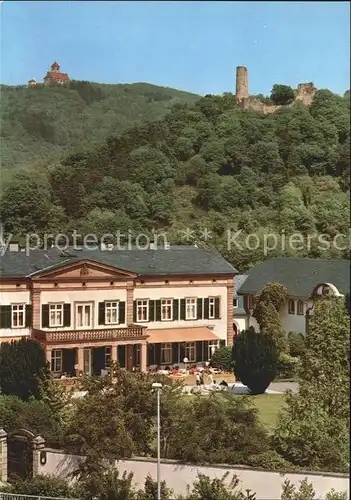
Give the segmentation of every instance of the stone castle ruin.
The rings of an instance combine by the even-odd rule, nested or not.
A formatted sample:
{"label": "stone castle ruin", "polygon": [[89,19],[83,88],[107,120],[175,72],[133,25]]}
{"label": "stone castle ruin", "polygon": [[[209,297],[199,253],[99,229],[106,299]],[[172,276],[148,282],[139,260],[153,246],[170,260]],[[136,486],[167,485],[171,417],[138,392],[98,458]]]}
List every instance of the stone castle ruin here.
{"label": "stone castle ruin", "polygon": [[[248,78],[248,71],[246,67],[242,66],[238,66],[236,69],[236,96],[237,104],[244,109],[251,109],[267,114],[273,113],[282,107],[281,105],[267,104],[254,97],[250,97],[249,93]],[[302,101],[306,106],[310,106],[312,103],[314,95],[317,90],[312,82],[298,84],[297,90],[293,104],[297,101]]]}

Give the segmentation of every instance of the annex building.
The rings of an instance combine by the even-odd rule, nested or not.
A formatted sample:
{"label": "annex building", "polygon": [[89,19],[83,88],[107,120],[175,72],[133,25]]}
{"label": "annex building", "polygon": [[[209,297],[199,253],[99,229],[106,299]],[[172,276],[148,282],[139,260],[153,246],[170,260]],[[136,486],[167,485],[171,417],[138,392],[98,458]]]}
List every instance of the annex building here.
{"label": "annex building", "polygon": [[245,277],[236,276],[234,280],[239,285],[236,290],[236,294],[242,297],[244,310],[246,314],[246,326],[252,326],[258,331],[259,327],[252,315],[255,305],[255,296],[269,283],[279,283],[285,285],[288,291],[288,299],[280,312],[281,321],[286,333],[293,332],[306,333],[307,327],[308,315],[313,313],[314,298],[326,293],[336,296],[346,296],[350,294],[350,263],[346,260],[295,258],[273,258],[265,261],[251,269]]}
{"label": "annex building", "polygon": [[118,361],[120,366],[130,370],[136,368],[146,371],[149,366],[168,366],[182,364],[185,357],[191,363],[208,361],[214,349],[220,345],[231,345],[233,338],[233,278],[237,271],[220,254],[210,250],[187,246],[171,246],[167,248],[140,250],[82,250],[70,249],[63,251],[55,247],[45,250],[33,250],[29,254],[19,251],[7,251],[2,255],[0,265],[0,343],[27,337],[34,338],[42,344],[53,372],[58,375],[100,374],[112,361]]}

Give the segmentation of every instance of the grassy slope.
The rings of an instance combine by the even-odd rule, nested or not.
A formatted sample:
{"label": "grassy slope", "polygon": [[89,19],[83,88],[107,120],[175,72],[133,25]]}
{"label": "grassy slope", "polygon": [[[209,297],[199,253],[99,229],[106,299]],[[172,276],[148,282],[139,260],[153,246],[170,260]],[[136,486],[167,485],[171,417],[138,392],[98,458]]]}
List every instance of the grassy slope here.
{"label": "grassy slope", "polygon": [[82,88],[39,87],[35,88],[1,86],[2,111],[1,130],[1,163],[3,169],[11,169],[25,165],[41,164],[55,161],[69,153],[88,150],[103,143],[108,135],[118,135],[125,130],[145,121],[155,120],[164,116],[170,107],[177,103],[194,103],[200,96],[169,88],[155,86],[145,83],[108,85],[104,84],[89,84]]}

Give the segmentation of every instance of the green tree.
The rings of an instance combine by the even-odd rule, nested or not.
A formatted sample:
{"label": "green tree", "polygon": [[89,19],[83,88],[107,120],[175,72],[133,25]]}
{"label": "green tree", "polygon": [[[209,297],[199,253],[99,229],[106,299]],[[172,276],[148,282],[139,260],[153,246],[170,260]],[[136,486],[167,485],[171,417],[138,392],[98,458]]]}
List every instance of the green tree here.
{"label": "green tree", "polygon": [[270,98],[273,103],[277,105],[284,105],[292,103],[295,97],[295,95],[294,91],[290,86],[278,84],[274,84],[271,93]]}
{"label": "green tree", "polygon": [[216,349],[212,356],[211,361],[211,366],[216,367],[229,372],[230,371],[232,370],[232,348],[227,346],[223,346],[217,349]]}
{"label": "green tree", "polygon": [[277,372],[277,352],[275,343],[273,337],[263,332],[257,333],[252,326],[248,330],[244,331],[237,337],[233,346],[233,357],[234,373],[236,378],[249,388],[252,394],[261,394],[265,392],[269,385],[276,376]]}
{"label": "green tree", "polygon": [[46,365],[46,359],[44,351],[39,343],[34,340],[23,337],[20,341],[4,342],[0,344],[0,386],[2,394],[7,395],[14,395],[26,401],[31,397],[40,398],[40,382],[47,376],[48,372]]}
{"label": "green tree", "polygon": [[282,352],[286,351],[287,347],[284,329],[280,317],[280,312],[287,299],[287,289],[285,286],[278,283],[268,283],[257,296],[255,306],[253,313],[253,317],[257,320],[260,328],[260,332],[272,337],[274,339],[278,355]]}
{"label": "green tree", "polygon": [[349,459],[349,350],[350,343],[349,330],[349,317],[346,311],[343,299],[327,297],[316,301],[313,315],[310,320],[306,340],[306,348],[301,357],[301,367],[299,373],[299,393],[295,395],[287,395],[286,406],[280,417],[276,431],[275,440],[277,450],[288,460],[297,465],[317,469],[338,471],[346,469]]}
{"label": "green tree", "polygon": [[31,432],[35,435],[39,435],[45,439],[48,446],[61,446],[63,430],[52,411],[44,401],[33,399],[28,401],[24,401],[16,396],[10,396],[0,395],[0,426],[4,428],[7,432],[17,431],[19,429],[25,429]]}
{"label": "green tree", "polygon": [[188,404],[183,404],[183,410],[179,414],[175,423],[173,432],[169,439],[169,444],[172,455],[170,457],[178,460],[196,463],[248,463],[248,458],[268,450],[269,446],[268,437],[265,430],[259,423],[256,412],[251,406],[250,398],[234,398],[231,394],[217,393],[205,397],[196,395],[190,399]]}
{"label": "green tree", "polygon": [[42,175],[33,175],[33,172],[21,171],[13,176],[11,182],[6,186],[2,195],[0,210],[0,215],[5,225],[5,230],[13,234],[24,235],[31,232],[40,233],[45,228],[49,221],[48,214],[52,209],[51,188],[46,176]]}

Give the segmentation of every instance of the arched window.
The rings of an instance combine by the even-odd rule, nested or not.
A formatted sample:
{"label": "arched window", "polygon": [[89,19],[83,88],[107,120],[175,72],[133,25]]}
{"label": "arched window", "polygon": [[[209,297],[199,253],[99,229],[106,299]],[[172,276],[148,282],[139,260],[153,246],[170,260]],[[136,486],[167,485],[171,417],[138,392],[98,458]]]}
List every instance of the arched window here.
{"label": "arched window", "polygon": [[304,315],[304,304],[302,300],[298,300],[297,307],[297,314],[300,315]]}
{"label": "arched window", "polygon": [[291,314],[295,314],[295,300],[293,299],[289,299],[288,304],[288,313]]}

